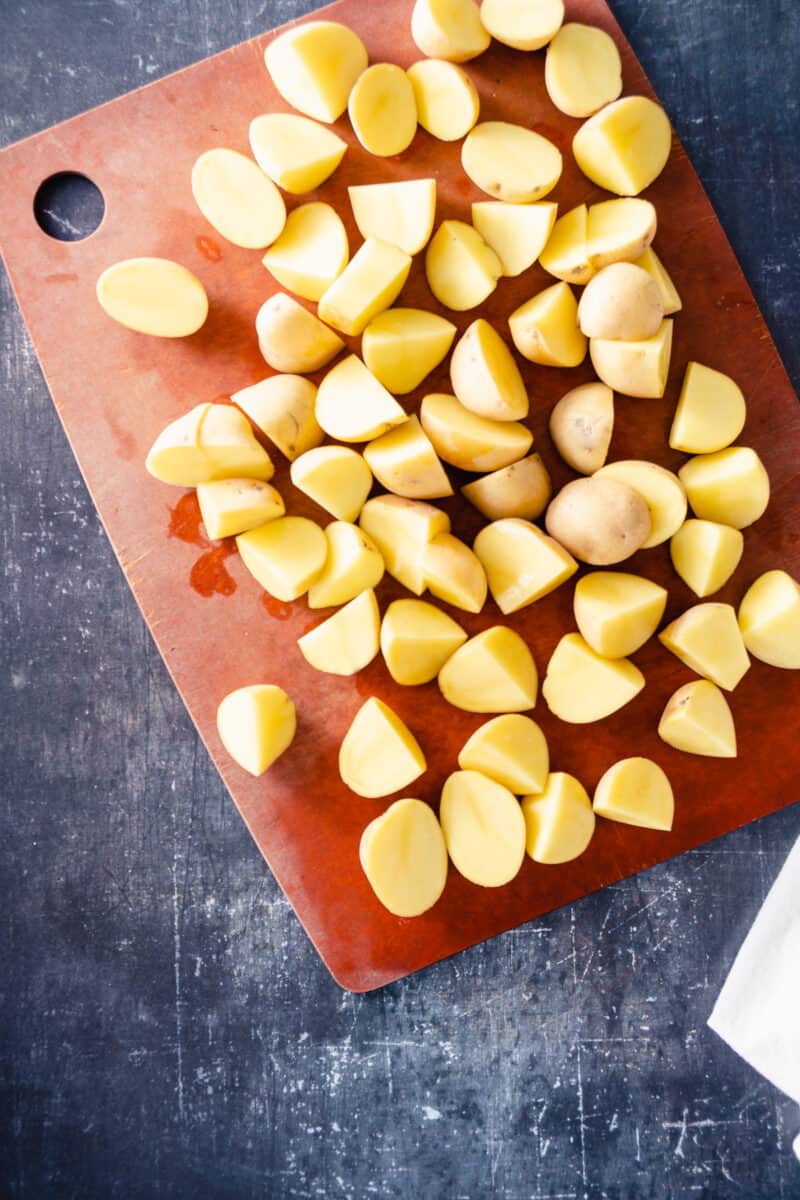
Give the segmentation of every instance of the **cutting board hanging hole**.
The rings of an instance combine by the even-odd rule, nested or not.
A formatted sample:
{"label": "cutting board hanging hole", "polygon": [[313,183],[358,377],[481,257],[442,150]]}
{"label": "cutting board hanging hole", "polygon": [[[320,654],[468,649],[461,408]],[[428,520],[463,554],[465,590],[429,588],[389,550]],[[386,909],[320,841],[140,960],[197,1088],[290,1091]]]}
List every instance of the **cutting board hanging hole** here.
{"label": "cutting board hanging hole", "polygon": [[105,201],[102,193],[96,184],[83,174],[72,172],[60,172],[47,178],[39,187],[35,195],[33,207],[36,220],[40,228],[51,238],[66,242],[82,241],[96,231],[103,219],[105,212]]}

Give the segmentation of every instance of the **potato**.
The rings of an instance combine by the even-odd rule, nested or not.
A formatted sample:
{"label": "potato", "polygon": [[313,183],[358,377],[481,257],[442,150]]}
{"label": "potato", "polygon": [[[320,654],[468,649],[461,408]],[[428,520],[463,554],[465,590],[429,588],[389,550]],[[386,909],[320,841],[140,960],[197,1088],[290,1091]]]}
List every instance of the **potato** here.
{"label": "potato", "polygon": [[673,282],[655,251],[650,246],[634,264],[647,271],[659,289],[666,317],[682,310],[682,302]]}
{"label": "potato", "polygon": [[658,634],[661,643],[692,670],[727,691],[733,691],[749,669],[750,662],[733,606],[726,604],[707,602],[690,608]]}
{"label": "potato", "polygon": [[622,91],[621,58],[615,42],[605,31],[593,26],[571,22],[559,29],[548,47],[545,65],[545,83],[550,100],[562,113],[575,118],[588,117],[619,97]]}
{"label": "potato", "polygon": [[591,264],[598,270],[619,262],[635,262],[653,242],[657,228],[657,216],[655,206],[648,201],[635,198],[620,198],[592,205],[588,211],[587,238],[587,250]]}
{"label": "potato", "polygon": [[407,415],[394,398],[379,382],[356,355],[350,355],[327,373],[317,390],[316,415],[321,428],[331,437],[343,442],[363,442],[370,441],[407,420]]}
{"label": "potato", "polygon": [[368,798],[383,797],[406,787],[425,772],[427,765],[423,752],[413,735],[400,718],[383,701],[371,696],[357,712],[341,744],[339,755],[339,769],[342,780],[356,794]]}
{"label": "potato", "polygon": [[578,319],[581,330],[587,337],[613,340],[640,341],[655,336],[661,327],[664,316],[663,302],[657,285],[648,273],[631,263],[620,262],[605,267],[587,284],[578,306]]}
{"label": "potato", "polygon": [[564,19],[564,0],[487,0],[483,0],[480,11],[481,21],[490,34],[498,41],[519,50],[532,51],[544,47],[558,32]]}
{"label": "potato", "polygon": [[523,457],[533,443],[533,435],[527,427],[516,422],[492,420],[469,411],[452,395],[437,393],[424,397],[420,409],[420,420],[437,453],[445,462],[466,471],[492,471],[507,466]]}
{"label": "potato", "polygon": [[528,395],[519,369],[508,346],[492,326],[482,317],[470,325],[456,344],[451,358],[450,373],[453,391],[463,406],[480,416],[495,420],[517,421],[527,416],[529,408]]}
{"label": "potato", "polygon": [[508,320],[513,341],[518,351],[528,360],[542,365],[558,367],[575,367],[581,364],[586,356],[587,340],[578,327],[577,318],[577,301],[568,284],[560,282],[539,293],[513,312]]}
{"label": "potato", "polygon": [[451,484],[434,449],[415,414],[397,428],[372,441],[365,447],[364,457],[376,479],[390,492],[413,499],[432,499],[452,495],[453,491]]}
{"label": "potato", "polygon": [[591,475],[604,465],[608,453],[614,426],[614,398],[612,390],[602,383],[589,383],[573,389],[562,397],[551,412],[549,423],[550,435],[562,459],[571,467],[582,474]]}
{"label": "potato", "polygon": [[174,338],[190,336],[202,327],[208,315],[208,297],[200,280],[185,267],[166,258],[132,258],[118,262],[107,268],[99,277],[96,286],[97,299],[106,314],[129,330],[153,336]]}
{"label": "potato", "polygon": [[[362,593],[378,586],[384,575],[384,565],[383,558],[370,537],[354,524],[344,520],[337,520],[330,523],[324,530],[327,543],[327,555],[323,569],[309,588],[307,598],[309,608],[316,609],[346,604]],[[326,449],[345,449],[338,447],[326,447]]]}
{"label": "potato", "polygon": [[365,70],[353,86],[348,101],[349,116],[356,136],[367,151],[375,156],[388,157],[400,154],[410,146],[417,131],[417,112],[414,91],[404,69],[390,63],[377,63]]}
{"label": "potato", "polygon": [[742,557],[745,539],[740,531],[729,526],[708,521],[689,519],[673,536],[670,543],[670,554],[674,569],[692,591],[700,598],[706,597],[721,589],[734,573]]}
{"label": "potato", "polygon": [[442,305],[457,311],[465,311],[483,303],[494,290],[503,271],[500,259],[473,227],[457,220],[447,220],[442,222],[428,246],[425,264],[427,282],[434,296]]}
{"label": "potato", "polygon": [[284,456],[291,461],[322,442],[324,435],[316,420],[315,411],[317,388],[313,383],[299,375],[278,374],[232,394],[232,402],[243,410],[254,425],[269,438]]}
{"label": "potato", "polygon": [[264,266],[281,286],[308,300],[317,302],[344,270],[349,260],[349,244],[344,225],[335,210],[328,204],[315,202],[296,208],[291,212],[281,235],[267,251],[262,260]]}
{"label": "potato", "polygon": [[536,862],[548,865],[562,864],[573,860],[585,852],[594,834],[595,816],[588,793],[574,776],[560,772],[549,774],[543,794],[525,796],[522,802],[522,810],[526,825],[526,847],[528,855]]}
{"label": "potato", "polygon": [[404,286],[410,270],[411,258],[405,251],[373,237],[368,237],[353,257],[343,272],[323,294],[318,305],[319,317],[347,335],[356,336],[362,333],[368,322],[392,304]]}
{"label": "potato", "polygon": [[566,213],[556,221],[548,241],[539,256],[539,263],[548,273],[563,281],[577,285],[585,285],[591,280],[596,272],[589,259],[588,250],[588,210],[586,205],[582,204]]}
{"label": "potato", "polygon": [[202,214],[220,235],[237,246],[253,249],[263,248],[275,240],[283,229],[286,219],[285,204],[276,186],[252,159],[236,151],[224,148],[215,148],[202,154],[194,163],[191,179],[193,196]]}
{"label": "potato", "polygon": [[617,711],[632,701],[645,686],[645,679],[641,672],[626,658],[608,659],[597,654],[579,633],[571,633],[562,637],[551,656],[542,688],[542,694],[551,712],[563,721],[574,724],[586,724],[601,720]]}
{"label": "potato", "polygon": [[416,0],[412,11],[411,32],[415,44],[426,56],[458,63],[467,61],[480,55],[489,45],[491,40],[481,21],[478,5],[472,0]]}
{"label": "potato", "polygon": [[746,648],[756,658],[775,667],[790,669],[800,669],[800,588],[795,580],[784,570],[771,570],[762,575],[750,586],[741,603],[738,616],[739,624]]}
{"label": "potato", "polygon": [[577,571],[578,565],[569,553],[557,542],[528,521],[515,518],[496,520],[482,529],[475,538],[473,549],[484,567],[492,596],[504,615],[517,611],[554,590]]}
{"label": "potato", "polygon": [[742,391],[729,376],[696,362],[689,362],[669,437],[670,448],[692,454],[705,454],[720,451],[734,442],[743,429],[746,418],[746,404]]}
{"label": "potato", "polygon": [[428,683],[435,678],[453,652],[467,640],[467,634],[455,620],[433,605],[419,599],[400,599],[391,603],[385,612],[381,628],[381,650],[389,673],[398,685],[413,686]]}
{"label": "potato", "polygon": [[472,550],[456,537],[448,532],[436,535],[424,548],[422,562],[423,576],[427,587],[436,598],[465,611],[476,613],[482,610],[487,594],[487,579],[482,565]]}
{"label": "potato", "polygon": [[361,837],[359,855],[362,868],[377,898],[395,917],[408,918],[420,916],[434,906],[444,890],[448,869],[448,857],[444,837],[437,817],[425,802],[412,798],[404,798],[394,802],[385,813],[375,818],[365,829]]}
{"label": "potato", "polygon": [[475,771],[458,771],[448,776],[441,793],[440,818],[449,855],[458,872],[471,882],[481,887],[499,887],[511,881],[519,872],[525,854],[525,823],[518,801],[508,789]]}
{"label": "potato", "polygon": [[281,601],[288,602],[302,596],[323,571],[327,555],[327,543],[324,533],[316,523],[303,517],[286,516],[240,535],[236,539],[237,548],[244,565],[267,592]]}
{"label": "potato", "polygon": [[348,677],[360,671],[374,659],[379,649],[380,614],[374,590],[367,589],[348,602],[329,618],[298,639],[298,647],[309,665],[321,672]]}
{"label": "potato", "polygon": [[737,756],[736,734],[733,716],[724,695],[716,685],[706,680],[696,680],[681,687],[672,696],[665,708],[658,727],[658,733],[662,740],[674,748],[692,754],[710,757],[733,758]]}
{"label": "potato", "polygon": [[281,373],[300,374],[316,371],[328,364],[344,347],[344,342],[315,316],[285,293],[275,293],[260,307],[256,320],[256,330],[261,353],[268,365]]}
{"label": "potato", "polygon": [[674,796],[670,782],[664,771],[654,761],[641,757],[633,757],[619,761],[609,768],[601,778],[594,793],[593,804],[595,814],[620,823],[649,829],[665,831],[671,830],[674,818]]}
{"label": "potato", "polygon": [[770,495],[769,477],[758,454],[749,447],[734,446],[712,454],[699,456],[689,460],[677,473],[686,488],[690,505],[697,517],[742,529],[752,524],[762,516],[768,506]]}
{"label": "potato", "polygon": [[426,586],[423,569],[424,549],[438,534],[450,532],[450,520],[446,513],[432,505],[391,495],[381,495],[367,501],[362,510],[359,520],[360,526],[373,540],[382,554],[388,572],[413,593],[421,596]]}
{"label": "potato", "polygon": [[436,208],[437,190],[436,179],[428,178],[350,186],[348,193],[356,225],[364,238],[375,238],[394,246],[410,255],[418,253],[429,241],[433,228]]}
{"label": "potato", "polygon": [[685,521],[688,504],[685,490],[679,478],[671,472],[653,463],[641,460],[623,460],[608,464],[595,474],[594,479],[611,479],[628,485],[644,499],[650,511],[651,532],[640,548],[648,549],[668,541]]}
{"label": "potato", "polygon": [[664,613],[668,596],[666,589],[647,579],[628,573],[597,571],[586,575],[579,580],[574,591],[574,615],[580,633],[589,646],[598,654],[606,658],[625,658],[640,649],[656,631]]}
{"label": "potato", "polygon": [[208,537],[214,541],[233,536],[264,524],[271,520],[284,515],[286,506],[277,490],[266,482],[244,478],[230,478],[197,484],[197,496],[201,515]]}
{"label": "potato", "polygon": [[596,566],[613,565],[633,555],[649,538],[652,526],[650,511],[643,497],[630,486],[613,479],[592,477],[571,481],[557,494],[547,510],[546,525],[548,532],[578,559]]}
{"label": "potato", "polygon": [[362,354],[366,365],[385,387],[395,395],[404,395],[414,390],[422,381],[447,356],[456,333],[456,327],[441,316],[421,309],[405,308],[392,308],[373,319],[364,330],[362,342]]}
{"label": "potato", "polygon": [[477,122],[480,110],[480,102],[477,90],[468,74],[456,64],[439,59],[427,58],[414,63],[407,69],[407,75],[412,85],[416,103],[418,123],[431,135],[443,141],[457,141],[464,137]]}
{"label": "potato", "polygon": [[438,681],[441,692],[449,703],[466,711],[480,713],[502,713],[523,712],[535,707],[538,688],[538,675],[530,650],[518,633],[504,626],[494,626],[473,637],[456,650],[439,672]]}
{"label": "potato", "polygon": [[476,125],[466,137],[462,146],[461,159],[463,169],[476,186],[499,200],[514,203],[527,203],[543,199],[557,184],[561,176],[563,165],[561,153],[555,145],[539,134],[525,127],[501,121],[486,121]]}
{"label": "potato", "polygon": [[240,688],[226,695],[217,708],[217,729],[225,750],[238,765],[255,777],[261,776],[292,742],[296,729],[296,713],[294,703],[281,688],[275,685],[257,684]]}
{"label": "potato", "polygon": [[578,167],[594,183],[619,196],[636,196],[652,184],[666,166],[672,146],[671,126],[663,108],[648,98],[640,96],[628,96],[607,105],[584,123],[574,137],[572,147]]}
{"label": "potato", "polygon": [[331,130],[306,117],[295,114],[273,112],[254,118],[250,123],[249,138],[253,155],[261,169],[280,187],[291,194],[302,194],[316,189],[330,177],[339,165],[347,149],[347,143]]}
{"label": "potato", "polygon": [[504,518],[520,518],[533,521],[545,510],[552,493],[550,477],[539,454],[535,453],[519,461],[474,481],[462,487],[461,492],[482,514],[492,521]]}
{"label": "potato", "polygon": [[547,742],[542,731],[535,721],[521,714],[506,714],[491,719],[479,727],[466,742],[458,756],[458,765],[463,770],[478,771],[515,794],[538,793],[544,790],[549,772],[549,754]]}
{"label": "potato", "polygon": [[599,378],[615,391],[638,398],[660,399],[664,394],[668,378],[673,343],[673,321],[664,320],[656,334],[652,338],[632,341],[591,338],[589,345],[591,361]]}
{"label": "potato", "polygon": [[227,405],[200,404],[182,417],[168,424],[159,435],[148,453],[145,465],[149,473],[162,482],[184,487],[192,487],[205,482],[234,478],[269,480],[275,472],[268,454],[257,441],[247,420],[237,409]]}
{"label": "potato", "polygon": [[264,52],[266,67],[278,92],[291,106],[307,116],[329,124],[337,120],[346,109],[351,89],[368,64],[367,51],[357,34],[344,25],[329,21],[311,21],[292,27],[268,44]]}
{"label": "potato", "polygon": [[472,221],[474,226],[500,259],[505,277],[516,277],[532,266],[537,260],[548,241],[556,221],[557,205],[548,201],[521,205],[498,201],[483,201],[472,204]]}

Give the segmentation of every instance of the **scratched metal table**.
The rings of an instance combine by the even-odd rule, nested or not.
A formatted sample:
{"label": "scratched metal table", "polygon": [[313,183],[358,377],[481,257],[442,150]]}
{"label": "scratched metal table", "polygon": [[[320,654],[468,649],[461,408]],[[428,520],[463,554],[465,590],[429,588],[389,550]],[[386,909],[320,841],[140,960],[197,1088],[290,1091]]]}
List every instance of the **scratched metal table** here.
{"label": "scratched metal table", "polygon": [[[257,853],[190,727],[113,559],[70,455],[5,279],[0,282],[0,483],[4,576],[0,649],[3,936],[0,963],[1,1084],[0,1195],[15,1197],[205,1197],[607,1200],[800,1197],[800,1169],[789,1153],[800,1116],[706,1030],[705,1020],[738,944],[800,827],[800,808],[794,808],[369,997],[344,995],[326,974]],[[793,0],[615,0],[615,10],[660,93],[722,217],[797,385],[800,377],[796,314],[800,302],[799,13]],[[12,141],[289,18],[310,5],[252,0],[1,0],[5,47],[0,68],[1,141]]]}

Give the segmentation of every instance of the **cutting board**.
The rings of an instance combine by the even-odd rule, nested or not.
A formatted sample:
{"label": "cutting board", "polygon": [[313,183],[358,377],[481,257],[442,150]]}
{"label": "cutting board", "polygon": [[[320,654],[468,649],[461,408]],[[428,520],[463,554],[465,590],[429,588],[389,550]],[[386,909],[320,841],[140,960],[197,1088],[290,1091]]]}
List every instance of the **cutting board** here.
{"label": "cutting board", "polygon": [[[800,675],[755,664],[731,698],[741,744],[738,761],[714,761],[682,755],[659,742],[655,728],[666,700],[692,674],[654,640],[635,656],[648,684],[632,704],[596,726],[572,727],[553,718],[542,701],[534,712],[550,743],[553,767],[576,774],[590,790],[608,765],[633,753],[651,756],[669,772],[677,798],[676,824],[669,835],[600,822],[589,852],[562,868],[525,863],[514,883],[497,891],[478,888],[451,871],[445,894],[432,911],[416,920],[394,919],[375,899],[359,867],[358,844],[363,827],[392,801],[359,799],[343,786],[336,771],[339,742],[360,705],[371,694],[384,698],[414,730],[428,758],[428,770],[411,791],[434,804],[462,744],[483,719],[448,707],[434,684],[410,690],[393,684],[380,658],[351,680],[318,674],[303,662],[295,639],[321,618],[301,601],[286,606],[264,595],[228,543],[210,544],[204,537],[194,495],[164,486],[145,474],[144,455],[164,424],[201,401],[220,400],[269,374],[253,334],[256,311],[276,287],[255,253],[227,245],[197,212],[190,190],[190,168],[199,153],[218,144],[248,151],[247,130],[253,116],[285,108],[262,63],[270,32],[9,148],[0,154],[0,246],[61,420],[116,554],[179,691],[261,852],[336,981],[355,992],[373,989],[789,804],[796,794],[800,747],[795,728],[800,702]],[[674,469],[682,462],[665,440],[686,363],[694,358],[734,376],[746,392],[750,415],[741,441],[756,448],[768,468],[774,493],[767,514],[746,533],[746,552],[736,575],[717,598],[735,603],[762,570],[780,566],[800,576],[798,489],[800,407],[741,270],[682,147],[676,142],[669,166],[648,193],[660,213],[656,246],[684,298],[667,394],[662,402],[619,398],[611,458],[649,458]],[[179,342],[142,338],[110,322],[95,302],[95,279],[113,261],[136,255],[160,255],[184,263],[202,279],[211,300],[210,318],[199,334]],[[542,54],[526,55],[495,45],[467,68],[481,95],[482,118],[518,121],[550,137],[564,151],[565,173],[554,195],[562,209],[604,197],[579,174],[568,148],[579,123],[558,113],[545,95]],[[346,198],[347,184],[433,175],[439,183],[439,216],[469,219],[471,201],[483,198],[460,169],[460,146],[437,142],[421,130],[405,155],[377,160],[360,149],[345,117],[335,127],[351,146],[333,179],[309,199],[329,199],[344,216],[353,246],[359,243]],[[300,722],[294,745],[261,780],[249,777],[224,754],[215,729],[219,699],[238,685],[274,681],[295,697]],[[81,171],[96,183],[105,197],[106,215],[96,234],[81,242],[61,243],[41,232],[33,216],[33,198],[41,182],[60,171]],[[412,0],[343,0],[325,11],[359,31],[373,61],[388,59],[406,66],[420,56],[408,33]],[[567,389],[592,378],[590,367],[569,371],[521,364],[532,397],[530,425],[557,487],[570,477],[547,436],[548,411]],[[561,634],[573,627],[570,583],[509,620],[531,645],[541,673]],[[603,0],[567,0],[568,19],[599,24],[619,43],[626,95],[653,91]],[[539,267],[501,284],[482,311],[502,330],[511,309],[551,282]],[[665,546],[637,555],[629,565],[669,587],[669,620],[696,599],[672,572]],[[436,309],[418,257],[399,303]],[[445,501],[455,532],[470,540],[482,522],[463,501]],[[292,512],[330,519],[290,486],[283,461],[275,479]],[[452,613],[472,635],[500,618],[491,601],[479,616]],[[407,400],[411,412],[426,391],[449,390],[445,365]],[[403,592],[390,579],[378,590],[382,606]],[[463,330],[477,314],[445,314]]]}

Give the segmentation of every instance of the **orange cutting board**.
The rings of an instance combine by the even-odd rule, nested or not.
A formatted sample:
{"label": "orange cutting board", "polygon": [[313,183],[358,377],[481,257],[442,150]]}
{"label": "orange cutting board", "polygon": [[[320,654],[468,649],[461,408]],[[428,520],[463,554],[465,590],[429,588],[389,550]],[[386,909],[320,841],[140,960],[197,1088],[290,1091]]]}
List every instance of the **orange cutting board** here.
{"label": "orange cutting board", "polygon": [[[156,482],[143,469],[144,454],[165,423],[199,402],[221,398],[268,375],[254,336],[255,312],[276,286],[254,253],[225,244],[197,212],[190,189],[190,171],[197,154],[217,144],[248,151],[248,122],[263,111],[286,110],[263,65],[268,33],[4,150],[0,158],[0,241],[5,261],[61,419],[116,553],[171,674],[251,833],[335,979],[348,990],[370,990],[786,805],[796,795],[800,750],[795,728],[800,698],[800,675],[755,664],[731,698],[742,752],[735,762],[682,756],[659,741],[655,728],[666,700],[691,674],[654,640],[635,656],[648,685],[631,705],[595,727],[572,727],[554,719],[541,701],[534,713],[548,737],[554,768],[575,773],[590,790],[611,762],[634,753],[651,756],[669,772],[677,796],[677,816],[672,834],[649,832],[601,821],[587,854],[562,868],[526,863],[512,885],[496,890],[479,889],[451,871],[444,896],[431,912],[413,921],[393,918],[376,900],[358,866],[360,831],[391,802],[359,799],[342,785],[336,767],[339,742],[365,696],[383,697],[415,731],[428,758],[428,771],[411,791],[434,803],[465,739],[482,720],[447,706],[434,684],[411,690],[394,685],[379,658],[352,680],[323,675],[304,664],[295,639],[320,618],[301,601],[283,605],[266,598],[227,543],[213,547],[203,538],[194,497]],[[736,603],[759,572],[779,565],[800,576],[797,475],[800,458],[800,408],[759,311],[717,219],[681,146],[676,143],[668,168],[647,194],[659,208],[658,248],[683,297],[669,386],[664,402],[619,398],[611,458],[642,457],[676,468],[682,459],[666,446],[668,429],[686,362],[693,357],[734,376],[746,392],[750,412],[742,440],[763,456],[774,492],[768,512],[747,534],[744,561],[719,599]],[[114,261],[139,254],[177,259],[201,277],[211,300],[210,318],[199,334],[179,342],[140,337],[109,321],[95,300],[95,280]],[[604,196],[578,173],[568,148],[579,123],[556,112],[544,90],[542,56],[495,46],[466,68],[480,91],[483,118],[517,121],[547,135],[564,151],[565,172],[554,195],[563,210]],[[229,690],[258,680],[279,683],[295,698],[300,716],[296,742],[264,777],[252,780],[224,754],[215,729],[216,705]],[[460,168],[460,146],[437,142],[420,129],[409,151],[391,161],[372,158],[360,149],[345,117],[335,127],[351,146],[338,172],[316,195],[337,205],[357,246],[346,191],[347,184],[435,175],[439,185],[439,216],[469,219],[471,201],[482,198]],[[33,197],[41,182],[58,171],[83,171],[103,190],[107,212],[99,230],[84,242],[60,243],[43,234],[33,217]],[[409,34],[411,0],[344,0],[325,11],[359,31],[373,61],[388,59],[406,66],[420,56]],[[591,378],[590,367],[568,372],[524,364],[522,368],[532,397],[530,425],[557,487],[570,478],[547,436],[548,411],[565,390]],[[570,583],[509,620],[528,639],[541,672],[561,634],[573,627]],[[567,0],[568,17],[606,28],[623,52],[625,94],[653,92],[603,0]],[[538,266],[517,279],[502,281],[482,312],[504,331],[506,314],[549,282]],[[695,599],[670,569],[666,546],[637,555],[630,565],[670,587],[669,619]],[[419,255],[399,303],[435,309]],[[456,498],[445,503],[456,532],[470,539],[482,522],[471,508]],[[283,461],[275,479],[293,512],[330,519],[291,487]],[[479,617],[453,613],[474,634],[500,618],[491,601]],[[408,402],[413,410],[424,391],[449,390],[445,365]],[[403,590],[389,580],[378,591],[383,606]],[[462,330],[478,314],[447,314]]]}

